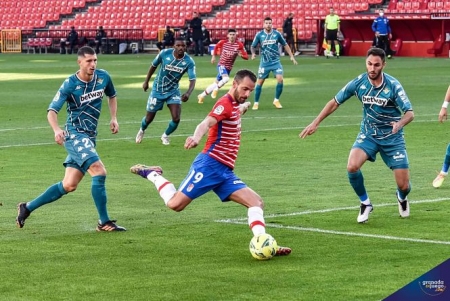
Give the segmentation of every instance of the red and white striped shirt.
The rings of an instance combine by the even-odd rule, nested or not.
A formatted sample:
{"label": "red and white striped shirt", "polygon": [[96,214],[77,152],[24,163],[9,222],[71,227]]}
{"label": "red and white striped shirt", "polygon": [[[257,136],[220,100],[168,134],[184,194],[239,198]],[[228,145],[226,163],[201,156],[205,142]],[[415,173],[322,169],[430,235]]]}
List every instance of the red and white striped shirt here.
{"label": "red and white striped shirt", "polygon": [[233,99],[231,95],[227,93],[217,101],[212,110],[208,116],[214,117],[219,122],[209,129],[208,137],[204,148],[202,152],[203,153],[226,165],[232,169],[234,169],[235,163],[240,146],[241,126],[241,113],[239,107],[239,103]]}
{"label": "red and white striped shirt", "polygon": [[220,59],[218,64],[224,66],[226,69],[231,70],[233,66],[238,55],[240,54],[243,59],[248,60],[248,54],[245,49],[243,44],[241,42],[237,42],[231,43],[227,40],[220,40],[215,46],[213,54],[216,55],[220,55]]}

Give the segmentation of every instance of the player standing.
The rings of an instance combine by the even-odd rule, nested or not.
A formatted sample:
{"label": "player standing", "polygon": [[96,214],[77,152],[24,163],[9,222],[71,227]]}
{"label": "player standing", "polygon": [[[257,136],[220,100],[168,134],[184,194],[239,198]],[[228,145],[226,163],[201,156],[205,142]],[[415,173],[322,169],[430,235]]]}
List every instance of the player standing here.
{"label": "player standing", "polygon": [[[79,71],[67,78],[60,87],[48,109],[47,119],[54,132],[54,138],[56,143],[64,146],[68,154],[64,163],[65,173],[63,180],[51,186],[35,199],[27,203],[19,203],[16,223],[19,228],[23,227],[26,220],[33,211],[42,206],[55,201],[67,194],[76,190],[78,185],[84,177],[87,171],[92,177],[91,193],[99,215],[99,220],[96,231],[126,231],[123,227],[116,225],[114,220],[110,220],[106,208],[107,201],[105,184],[106,176],[106,170],[95,148],[96,144],[97,128],[101,110],[103,96],[107,94],[111,118],[110,125],[111,132],[115,134],[119,132],[119,127],[116,116],[117,106],[116,91],[110,76],[105,70],[96,69],[97,59],[95,50],[87,45],[79,49],[77,55]],[[64,130],[59,127],[58,118],[58,113],[62,108],[67,103],[67,119]]]}
{"label": "player standing", "polygon": [[286,53],[288,53],[292,62],[297,66],[297,62],[289,46],[279,31],[272,29],[272,20],[269,16],[264,19],[264,29],[256,34],[251,45],[252,60],[254,60],[256,56],[256,48],[259,43],[260,47],[260,52],[261,58],[258,73],[258,78],[255,90],[255,100],[252,110],[258,110],[260,96],[265,79],[269,76],[270,72],[272,72],[276,78],[277,82],[274,101],[273,104],[277,109],[281,109],[282,107],[279,100],[283,90],[283,69],[280,60],[279,44],[283,46]]}
{"label": "player standing", "polygon": [[360,210],[356,222],[363,223],[368,221],[369,215],[374,208],[367,194],[361,169],[367,160],[374,162],[378,152],[384,162],[393,172],[397,187],[396,193],[398,204],[399,215],[404,218],[410,216],[410,209],[407,197],[411,189],[409,173],[409,163],[404,139],[403,128],[414,119],[414,113],[408,97],[399,81],[393,77],[383,72],[386,62],[386,54],[382,49],[372,48],[367,52],[366,65],[367,72],[360,75],[342,88],[325,106],[316,118],[300,133],[300,137],[304,138],[315,133],[320,123],[328,116],[338,109],[342,104],[353,96],[357,97],[362,104],[363,112],[363,118],[361,122],[360,131],[353,145],[348,158],[347,171],[349,181],[360,201]]}
{"label": "player standing", "polygon": [[[240,70],[235,75],[232,86],[226,95],[218,100],[209,114],[196,128],[194,134],[186,139],[185,148],[189,149],[197,147],[204,135],[208,132],[208,138],[202,152],[198,154],[191,166],[190,170],[177,191],[174,185],[162,176],[162,169],[156,166],[151,167],[140,164],[131,167],[131,172],[151,181],[155,186],[167,207],[177,212],[181,211],[195,199],[212,190],[216,193],[222,202],[234,201],[248,208],[248,223],[254,236],[265,233],[265,225],[263,213],[263,201],[259,195],[245,184],[233,171],[240,145],[241,129],[241,114],[245,113],[251,103],[246,101],[255,87],[256,75],[248,70]],[[287,255],[291,252],[291,248],[281,247],[277,250],[277,255]]]}
{"label": "player standing", "polygon": [[[169,145],[170,143],[168,136],[176,130],[180,122],[181,110],[181,101],[186,102],[194,89],[196,81],[195,64],[193,60],[186,52],[186,44],[185,39],[177,38],[173,48],[163,50],[156,56],[151,65],[146,78],[142,86],[145,92],[148,90],[150,78],[157,69],[159,65],[161,65],[157,75],[153,83],[153,86],[147,101],[146,114],[142,119],[141,126],[136,137],[136,143],[141,143],[144,136],[145,131],[154,119],[157,112],[163,109],[164,102],[170,110],[172,119],[167,128],[161,137],[162,145]],[[179,82],[186,71],[188,73],[189,81],[189,86],[188,91],[181,95],[179,88]]]}
{"label": "player standing", "polygon": [[248,55],[245,49],[243,43],[236,41],[237,34],[235,29],[229,29],[227,36],[228,40],[221,40],[217,43],[215,47],[212,55],[211,62],[213,65],[215,62],[215,56],[220,54],[219,62],[217,66],[218,74],[214,83],[207,87],[205,91],[198,95],[198,103],[202,104],[205,96],[211,94],[211,98],[216,98],[219,89],[226,84],[229,80],[229,75],[232,69],[236,59],[239,54],[244,60],[248,60]]}

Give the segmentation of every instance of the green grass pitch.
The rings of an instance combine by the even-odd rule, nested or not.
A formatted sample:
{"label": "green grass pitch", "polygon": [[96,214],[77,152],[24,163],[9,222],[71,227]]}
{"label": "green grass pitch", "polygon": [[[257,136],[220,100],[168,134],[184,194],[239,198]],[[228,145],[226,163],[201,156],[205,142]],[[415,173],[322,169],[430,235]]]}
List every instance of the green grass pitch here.
{"label": "green grass pitch", "polygon": [[[134,139],[145,111],[147,96],[141,86],[154,55],[99,55],[98,68],[109,70],[118,91],[120,132],[115,136],[109,133],[109,112],[105,103],[99,129],[98,151],[108,170],[107,189],[109,214],[129,230],[124,233],[95,233],[97,215],[90,193],[90,176],[86,177],[75,192],[32,213],[23,229],[17,229],[14,222],[17,202],[31,200],[63,176],[64,149],[54,143],[53,134],[46,120],[46,109],[63,80],[78,69],[75,55],[14,55],[0,54],[0,177],[1,181],[0,234],[1,300],[305,300],[381,300],[448,258],[450,235],[448,230],[450,181],[438,189],[433,189],[431,183],[441,166],[449,136],[449,124],[438,124],[437,117],[448,82],[448,59],[396,58],[388,61],[385,71],[401,81],[413,105],[416,118],[405,130],[411,173],[411,216],[405,220],[398,216],[393,175],[380,159],[363,167],[367,189],[375,208],[368,222],[360,226],[356,221],[359,202],[347,180],[346,167],[348,153],[358,131],[361,118],[361,104],[354,98],[323,122],[316,134],[304,140],[298,138],[298,134],[348,81],[365,71],[364,57],[343,57],[338,60],[319,57],[297,57],[299,65],[295,67],[286,56],[282,58],[285,74],[284,90],[280,100],[284,109],[278,110],[272,106],[276,79],[268,78],[263,88],[260,110],[247,112],[243,119],[242,144],[235,172],[264,199],[267,230],[280,244],[292,247],[293,251],[290,256],[262,262],[252,259],[248,249],[251,233],[246,224],[246,209],[232,202],[222,204],[212,192],[196,200],[180,214],[166,209],[152,184],[130,173],[129,167],[137,163],[163,166],[165,176],[177,185],[184,178],[193,159],[200,149],[183,150],[184,141],[211,109],[214,100],[207,97],[203,105],[197,104],[197,95],[215,79],[216,71],[208,56],[196,58],[198,80],[196,89],[182,109],[182,121],[169,146],[163,146],[159,139],[170,118],[167,108],[160,112],[148,130],[142,144],[136,146]],[[256,71],[259,61],[244,61],[238,58],[234,69],[247,68]],[[186,91],[188,80],[186,75],[181,84],[182,91]],[[65,112],[60,112],[60,124],[65,120]]]}

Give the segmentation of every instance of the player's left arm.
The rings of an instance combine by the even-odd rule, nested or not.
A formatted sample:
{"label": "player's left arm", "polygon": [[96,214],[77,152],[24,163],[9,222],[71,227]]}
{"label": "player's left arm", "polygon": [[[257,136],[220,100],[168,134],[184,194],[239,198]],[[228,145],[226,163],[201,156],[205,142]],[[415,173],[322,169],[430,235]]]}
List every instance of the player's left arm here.
{"label": "player's left arm", "polygon": [[238,50],[240,52],[240,56],[243,58],[241,59],[248,60],[249,57],[248,54],[245,49],[244,45],[240,42],[237,44],[239,45]]}
{"label": "player's left arm", "polygon": [[212,127],[218,122],[216,118],[213,117],[208,115],[200,124],[198,124],[193,135],[187,138],[184,146],[186,150],[187,149],[195,148],[199,143],[202,138],[209,130]]}
{"label": "player's left arm", "polygon": [[391,132],[395,134],[414,119],[414,113],[411,104],[407,95],[403,88],[399,83],[396,90],[394,91],[395,95],[395,101],[400,108],[404,113],[402,117],[399,121],[395,122],[390,122],[393,128]]}
{"label": "player's left arm", "polygon": [[189,79],[189,85],[188,89],[181,97],[181,101],[185,102],[188,101],[189,98],[195,87],[196,81],[196,70],[195,63],[192,61],[189,65],[187,71]]}
{"label": "player's left arm", "polygon": [[252,103],[248,101],[244,103],[239,105],[239,109],[241,113],[241,114],[245,114],[250,106],[251,104]]}
{"label": "player's left arm", "polygon": [[119,125],[117,119],[117,100],[116,96],[114,96],[108,98],[108,105],[109,107],[111,120],[110,121],[110,127],[112,134],[115,134],[119,132]]}
{"label": "player's left arm", "polygon": [[196,81],[196,79],[193,79],[189,81],[189,87],[187,91],[181,96],[181,101],[185,102],[188,101],[189,98],[191,94],[195,87]]}

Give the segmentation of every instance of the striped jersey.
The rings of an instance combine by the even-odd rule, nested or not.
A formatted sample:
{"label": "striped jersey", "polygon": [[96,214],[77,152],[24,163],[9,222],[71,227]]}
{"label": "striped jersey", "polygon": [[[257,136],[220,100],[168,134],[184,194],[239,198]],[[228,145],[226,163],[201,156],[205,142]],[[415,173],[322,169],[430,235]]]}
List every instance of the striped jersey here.
{"label": "striped jersey", "polygon": [[97,133],[97,127],[102,105],[102,99],[104,95],[111,97],[116,96],[116,91],[110,76],[105,70],[98,69],[94,71],[92,80],[88,82],[81,80],[76,73],[67,78],[60,87],[49,106],[47,111],[52,110],[58,113],[62,108],[65,103],[67,103],[67,113],[66,130],[74,130],[78,132],[84,132],[94,137]]}
{"label": "striped jersey", "polygon": [[251,47],[255,48],[259,43],[260,47],[260,52],[261,58],[260,67],[270,66],[274,64],[280,62],[280,57],[279,44],[284,47],[287,44],[282,34],[276,30],[273,29],[269,34],[264,29],[256,34],[252,43]]}
{"label": "striped jersey", "polygon": [[174,48],[162,50],[155,58],[152,63],[153,68],[161,65],[154,81],[152,91],[154,97],[159,98],[166,98],[170,96],[174,93],[178,93],[179,87],[179,82],[185,72],[188,72],[189,80],[196,80],[195,68],[195,64],[192,58],[186,53],[184,55],[181,59],[177,59],[174,55]]}
{"label": "striped jersey", "polygon": [[412,106],[407,95],[402,86],[395,78],[385,73],[382,73],[383,79],[382,84],[377,87],[373,86],[370,81],[366,72],[349,82],[349,83],[339,91],[335,97],[335,101],[340,105],[353,96],[356,96],[363,105],[363,117],[360,128],[361,132],[376,139],[389,141],[390,138],[394,138],[403,135],[403,128],[395,134],[392,133],[392,127],[391,122],[397,122],[401,119],[403,112],[412,111]]}
{"label": "striped jersey", "polygon": [[224,66],[226,69],[231,70],[234,64],[236,59],[239,54],[241,55],[243,59],[248,60],[248,55],[245,49],[243,44],[241,42],[237,42],[231,43],[227,40],[220,40],[216,45],[214,49],[214,55],[220,55],[220,59],[218,64]]}
{"label": "striped jersey", "polygon": [[227,93],[217,101],[208,116],[214,117],[219,122],[211,128],[210,127],[206,144],[202,152],[203,153],[233,169],[234,169],[235,163],[240,146],[241,126],[241,113],[239,107],[239,103],[233,99],[231,95]]}

